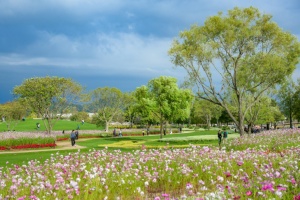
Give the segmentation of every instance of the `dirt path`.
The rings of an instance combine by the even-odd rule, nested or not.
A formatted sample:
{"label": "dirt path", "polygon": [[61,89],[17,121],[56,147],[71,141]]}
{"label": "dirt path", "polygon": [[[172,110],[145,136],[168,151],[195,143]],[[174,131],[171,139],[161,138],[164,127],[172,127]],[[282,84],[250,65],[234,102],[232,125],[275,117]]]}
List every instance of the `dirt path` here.
{"label": "dirt path", "polygon": [[[68,150],[75,149],[80,149],[85,148],[87,147],[77,145],[73,146],[71,146],[71,142],[68,140],[66,141],[57,141],[56,144],[57,146],[55,148],[51,148],[43,149],[44,148],[39,149],[21,150],[13,149],[15,150],[4,151],[0,151],[0,154],[18,153],[33,152],[50,151]],[[83,141],[88,140],[90,139],[82,139],[79,141]]]}

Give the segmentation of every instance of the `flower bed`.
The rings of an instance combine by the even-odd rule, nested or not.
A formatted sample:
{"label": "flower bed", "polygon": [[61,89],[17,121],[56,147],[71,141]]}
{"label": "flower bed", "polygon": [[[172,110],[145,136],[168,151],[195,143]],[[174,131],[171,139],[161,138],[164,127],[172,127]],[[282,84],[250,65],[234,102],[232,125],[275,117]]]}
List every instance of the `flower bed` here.
{"label": "flower bed", "polygon": [[30,137],[21,137],[17,138],[16,135],[12,134],[12,137],[5,136],[5,139],[0,140],[0,150],[20,149],[24,149],[41,148],[47,148],[54,147],[56,146],[55,141],[55,137],[51,136],[45,136],[39,135],[39,137],[34,137],[36,136]]}
{"label": "flower bed", "polygon": [[[290,199],[298,200],[300,196],[300,146],[297,142],[281,151],[268,149],[269,139],[262,134],[252,138],[253,143],[260,141],[258,149],[248,147],[251,140],[244,145],[244,150],[234,150],[231,143],[232,149],[228,151],[224,148],[221,152],[218,148],[208,147],[190,146],[189,148],[179,149],[166,147],[162,149],[149,149],[145,148],[131,152],[111,151],[107,149],[99,150],[92,150],[88,153],[80,153],[80,151],[63,156],[57,153],[44,163],[37,161],[31,161],[26,165],[18,166],[14,165],[9,168],[0,169],[0,199],[126,199],[153,199],[157,200],[194,199],[200,200],[209,199]],[[282,141],[281,145],[285,145],[295,137],[290,134],[285,135],[280,132],[274,132],[279,141]]]}

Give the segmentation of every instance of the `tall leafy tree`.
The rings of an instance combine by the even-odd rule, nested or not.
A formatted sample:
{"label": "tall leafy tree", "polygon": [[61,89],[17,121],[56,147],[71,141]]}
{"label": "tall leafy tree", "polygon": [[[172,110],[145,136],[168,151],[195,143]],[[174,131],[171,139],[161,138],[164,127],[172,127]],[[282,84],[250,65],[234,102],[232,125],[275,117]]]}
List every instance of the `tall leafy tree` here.
{"label": "tall leafy tree", "polygon": [[163,126],[166,122],[178,119],[186,119],[189,115],[191,102],[193,97],[191,91],[186,89],[182,89],[178,88],[177,82],[176,78],[170,77],[162,76],[157,78],[156,78],[149,81],[147,86],[143,86],[136,89],[135,94],[139,107],[140,113],[144,116],[151,116],[155,118],[159,121],[160,125],[160,138],[162,138],[163,130]]}
{"label": "tall leafy tree", "polygon": [[71,79],[58,77],[39,77],[27,79],[20,85],[14,88],[14,93],[19,97],[20,101],[30,106],[30,108],[42,118],[48,134],[50,134],[55,123],[66,110],[77,101],[78,101],[81,93],[82,87]]}
{"label": "tall leafy tree", "polygon": [[127,106],[127,100],[122,92],[118,89],[116,88],[104,87],[102,88],[98,88],[90,92],[89,96],[90,106],[89,104],[90,109],[97,113],[97,124],[100,125],[104,124],[105,126],[105,130],[108,131],[110,123],[117,119]]}
{"label": "tall leafy tree", "polygon": [[[169,52],[172,61],[176,66],[184,68],[187,72],[189,81],[198,89],[197,96],[201,98],[222,106],[228,113],[238,128],[242,136],[245,116],[250,108],[258,101],[264,93],[278,84],[282,83],[285,78],[293,72],[298,61],[300,53],[300,45],[296,37],[289,33],[282,30],[277,24],[271,21],[271,15],[261,14],[257,8],[250,7],[248,8],[236,8],[229,10],[227,15],[220,14],[208,18],[202,26],[193,25],[191,29],[180,33],[179,38],[175,40]],[[230,106],[232,99],[232,94],[234,94],[233,98],[237,101],[237,107],[233,111]],[[245,104],[245,99],[249,99],[249,95],[252,99]],[[238,115],[233,115],[236,110]]]}

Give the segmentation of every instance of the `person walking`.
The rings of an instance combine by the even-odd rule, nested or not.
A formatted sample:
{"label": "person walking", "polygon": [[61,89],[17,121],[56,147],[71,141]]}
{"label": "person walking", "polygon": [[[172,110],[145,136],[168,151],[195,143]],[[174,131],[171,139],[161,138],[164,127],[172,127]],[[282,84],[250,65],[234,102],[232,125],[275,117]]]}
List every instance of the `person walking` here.
{"label": "person walking", "polygon": [[76,145],[75,144],[76,136],[74,131],[73,129],[70,135],[71,143],[72,146]]}
{"label": "person walking", "polygon": [[223,140],[225,144],[227,139],[228,134],[227,130],[224,130],[223,133]]}
{"label": "person walking", "polygon": [[220,129],[218,132],[218,141],[219,147],[221,147],[222,137],[222,133]]}
{"label": "person walking", "polygon": [[40,128],[40,123],[37,123],[36,126],[37,126],[37,130],[41,129]]}
{"label": "person walking", "polygon": [[75,139],[78,140],[79,136],[79,131],[77,129],[75,132]]}
{"label": "person walking", "polygon": [[116,128],[114,128],[113,133],[113,137],[117,136],[116,135]]}
{"label": "person walking", "polygon": [[119,137],[122,137],[122,131],[120,127],[119,133]]}

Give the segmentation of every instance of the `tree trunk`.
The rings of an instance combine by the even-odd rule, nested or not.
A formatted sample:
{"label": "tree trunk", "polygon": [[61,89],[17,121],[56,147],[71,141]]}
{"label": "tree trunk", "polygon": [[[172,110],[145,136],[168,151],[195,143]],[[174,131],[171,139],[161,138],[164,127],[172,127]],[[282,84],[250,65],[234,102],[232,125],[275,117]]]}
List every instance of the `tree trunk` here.
{"label": "tree trunk", "polygon": [[290,123],[290,128],[292,129],[293,128],[293,124],[292,113],[292,107],[290,104],[290,112],[289,113],[290,117],[289,115]]}
{"label": "tree trunk", "polygon": [[105,132],[108,132],[109,126],[109,122],[107,120],[105,123]]}
{"label": "tree trunk", "polygon": [[163,118],[161,113],[160,115],[160,139],[162,139],[163,131]]}
{"label": "tree trunk", "polygon": [[244,134],[244,125],[243,121],[244,119],[241,112],[239,112],[239,120],[237,126],[240,132],[240,136],[243,136]]}
{"label": "tree trunk", "polygon": [[47,134],[51,134],[51,127],[52,129],[51,124],[51,120],[48,116],[48,118],[46,118],[46,121],[44,118],[43,122],[47,132]]}
{"label": "tree trunk", "polygon": [[274,122],[274,127],[275,131],[277,127],[277,123],[275,122]]}
{"label": "tree trunk", "polygon": [[250,134],[252,130],[252,123],[249,123],[248,126],[248,134]]}

